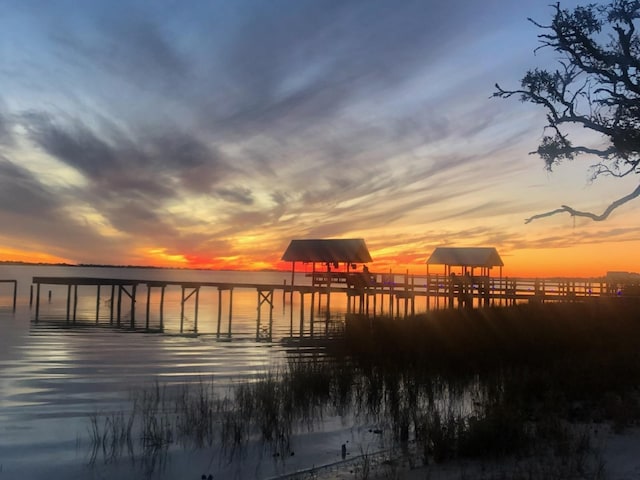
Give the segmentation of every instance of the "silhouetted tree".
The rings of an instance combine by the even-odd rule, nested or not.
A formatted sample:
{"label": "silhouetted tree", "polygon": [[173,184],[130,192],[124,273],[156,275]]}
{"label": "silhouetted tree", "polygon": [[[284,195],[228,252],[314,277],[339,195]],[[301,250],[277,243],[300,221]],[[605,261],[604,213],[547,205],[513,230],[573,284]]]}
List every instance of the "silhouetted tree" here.
{"label": "silhouetted tree", "polygon": [[[590,166],[593,180],[602,175],[621,177],[640,173],[640,40],[636,28],[640,13],[640,0],[614,0],[607,4],[593,4],[577,7],[572,11],[561,8],[559,3],[553,4],[554,14],[551,25],[543,25],[529,18],[531,22],[543,31],[538,35],[541,45],[536,49],[549,48],[560,54],[559,67],[554,71],[539,69],[529,70],[521,81],[521,88],[517,90],[505,90],[497,84],[493,96],[503,98],[519,96],[520,100],[543,106],[547,112],[547,123],[542,141],[535,152],[542,157],[549,171],[564,160],[572,160],[583,153],[596,157],[598,162]],[[615,209],[640,195],[640,183],[632,192],[612,202],[601,214],[579,211],[565,205],[555,210],[535,215],[525,220],[527,224],[536,219],[566,212],[573,216],[586,217],[599,221],[606,219]],[[580,126],[600,134],[604,140],[594,145],[574,145],[568,137],[572,126]]]}

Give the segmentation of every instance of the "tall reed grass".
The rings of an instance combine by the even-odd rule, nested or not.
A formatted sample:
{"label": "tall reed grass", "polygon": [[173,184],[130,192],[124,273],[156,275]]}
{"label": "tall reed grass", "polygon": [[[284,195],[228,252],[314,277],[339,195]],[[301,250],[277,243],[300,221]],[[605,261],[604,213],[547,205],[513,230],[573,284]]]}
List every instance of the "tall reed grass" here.
{"label": "tall reed grass", "polygon": [[[218,449],[227,461],[241,458],[250,442],[259,442],[275,461],[283,462],[295,451],[294,434],[314,429],[328,416],[339,416],[354,424],[371,425],[393,445],[411,445],[422,465],[459,458],[523,458],[560,457],[577,478],[599,478],[603,470],[588,436],[574,428],[580,423],[610,421],[620,430],[637,423],[640,417],[639,387],[640,383],[640,318],[624,304],[596,302],[589,304],[542,304],[474,310],[441,311],[400,320],[380,318],[375,321],[355,316],[347,319],[344,341],[333,344],[320,356],[292,356],[282,368],[266,372],[251,382],[237,384],[224,395],[218,395],[212,380],[184,386],[170,394],[159,384],[136,393],[130,414],[93,415],[89,420],[94,460],[114,461],[125,455],[133,459],[151,459],[156,467],[172,447]],[[544,478],[544,468],[535,462],[518,464],[525,478]]]}

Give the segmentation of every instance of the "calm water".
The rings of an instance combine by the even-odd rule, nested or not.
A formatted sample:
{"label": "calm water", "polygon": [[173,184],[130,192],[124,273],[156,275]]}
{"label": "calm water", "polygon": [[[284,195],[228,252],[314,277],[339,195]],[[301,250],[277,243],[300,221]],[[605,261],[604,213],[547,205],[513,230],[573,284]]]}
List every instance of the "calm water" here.
{"label": "calm water", "polygon": [[[16,312],[12,311],[11,285],[0,283],[0,479],[143,479],[140,469],[126,461],[89,465],[89,416],[128,409],[133,390],[159,382],[166,386],[212,378],[222,392],[232,383],[249,379],[281,364],[287,355],[297,354],[295,349],[285,348],[280,339],[290,336],[292,324],[299,335],[299,300],[294,296],[293,309],[279,291],[273,295],[273,342],[256,341],[257,290],[233,290],[232,338],[223,342],[216,339],[218,296],[217,289],[201,289],[197,336],[179,335],[181,291],[179,287],[167,287],[165,302],[165,333],[132,332],[109,327],[110,288],[103,288],[100,297],[100,313],[96,327],[96,287],[81,287],[78,292],[78,306],[75,325],[66,325],[66,287],[42,286],[39,321],[34,323],[35,307],[29,305],[32,276],[73,276],[154,280],[216,281],[270,284],[290,282],[290,273],[258,273],[62,267],[0,266],[0,279],[18,279],[18,299]],[[284,466],[262,459],[246,459],[230,466],[215,461],[211,452],[177,451],[170,454],[166,465],[150,478],[200,478],[200,473],[213,472],[216,478],[265,478],[337,460],[341,444],[361,434],[336,420],[328,419],[321,428],[297,437],[299,454]],[[139,325],[144,325],[146,306],[146,287],[140,286],[135,316]],[[159,294],[151,291],[151,325],[158,324]],[[193,303],[191,298],[185,309],[185,331],[194,327]],[[223,296],[223,332],[227,329],[228,295]],[[344,306],[332,298],[332,312],[339,316]],[[296,275],[296,283],[305,282],[304,275]],[[262,319],[268,319],[268,309],[263,306]],[[122,317],[125,326],[131,317]]]}

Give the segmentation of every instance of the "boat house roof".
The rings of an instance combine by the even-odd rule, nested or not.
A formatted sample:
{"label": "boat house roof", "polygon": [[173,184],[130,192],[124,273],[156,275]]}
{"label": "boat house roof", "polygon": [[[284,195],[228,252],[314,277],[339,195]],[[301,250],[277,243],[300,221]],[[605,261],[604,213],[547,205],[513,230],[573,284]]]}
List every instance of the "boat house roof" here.
{"label": "boat house roof", "polygon": [[364,239],[303,239],[301,240],[292,240],[283,255],[282,260],[294,262],[298,261],[310,263],[314,262],[329,263],[341,262],[354,263],[365,263],[373,261],[366,245]]}
{"label": "boat house roof", "polygon": [[472,267],[481,267],[490,268],[496,266],[502,267],[504,264],[496,249],[492,247],[437,247],[426,262],[429,265],[438,265]]}

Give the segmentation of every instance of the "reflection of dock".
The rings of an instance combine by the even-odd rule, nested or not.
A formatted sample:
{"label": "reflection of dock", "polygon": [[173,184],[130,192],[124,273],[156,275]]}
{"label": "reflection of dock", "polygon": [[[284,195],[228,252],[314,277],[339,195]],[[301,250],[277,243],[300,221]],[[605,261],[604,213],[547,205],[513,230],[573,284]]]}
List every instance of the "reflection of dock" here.
{"label": "reflection of dock", "polygon": [[[109,299],[106,303],[108,310],[109,324],[118,327],[124,326],[124,320],[128,313],[128,328],[150,330],[151,308],[151,298],[154,291],[159,291],[160,297],[158,304],[159,312],[159,330],[164,330],[165,289],[170,286],[176,286],[181,289],[180,312],[180,333],[184,333],[185,310],[189,303],[193,303],[193,333],[198,334],[198,320],[201,289],[216,289],[218,296],[217,325],[216,336],[231,337],[233,312],[233,294],[235,289],[252,289],[257,291],[257,322],[256,327],[257,337],[270,338],[272,331],[274,299],[274,291],[280,289],[292,290],[292,286],[278,285],[218,282],[186,282],[128,279],[76,277],[33,277],[32,283],[36,285],[35,322],[40,320],[41,285],[61,285],[67,287],[66,304],[66,323],[76,323],[79,287],[92,287],[96,288],[95,323],[99,323],[101,312],[101,297],[102,289],[108,289]],[[139,286],[144,286],[146,307],[145,311],[144,326],[138,324],[136,316],[136,303],[140,294]],[[228,308],[227,317],[227,331],[223,330],[223,294],[227,297]],[[262,311],[268,309],[268,322],[266,328],[262,323]],[[309,287],[293,287],[293,290],[303,296]]]}
{"label": "reflection of dock", "polygon": [[[41,294],[43,285],[66,286],[66,323],[75,324],[78,317],[78,288],[95,288],[95,325],[99,324],[101,317],[105,315],[104,308],[108,309],[107,313],[109,325],[137,330],[151,331],[164,330],[165,294],[166,287],[177,287],[181,289],[180,304],[180,334],[185,333],[186,309],[193,317],[193,327],[189,331],[195,334],[199,333],[198,327],[201,291],[206,290],[217,290],[217,322],[215,334],[218,338],[224,339],[232,337],[233,301],[234,290],[253,290],[257,293],[256,340],[270,340],[272,335],[274,300],[274,292],[282,291],[283,303],[286,296],[290,297],[293,310],[293,296],[297,295],[299,303],[299,334],[305,331],[305,324],[308,312],[310,333],[314,335],[314,324],[320,321],[315,317],[322,312],[323,333],[328,333],[333,320],[327,300],[327,310],[323,312],[314,309],[316,295],[328,295],[345,292],[345,287],[333,286],[320,288],[306,285],[268,284],[228,282],[200,282],[80,277],[33,277],[32,282],[35,286],[35,322],[41,321]],[[154,306],[158,313],[159,327],[151,327],[151,300],[154,292],[159,292],[159,299]],[[143,320],[136,317],[136,302],[143,300],[146,306]],[[101,306],[101,296],[107,290],[108,300]],[[293,321],[291,321],[290,334],[294,335]],[[32,290],[30,305],[34,302]],[[227,306],[227,310],[223,313],[223,304]]]}
{"label": "reflection of dock", "polygon": [[[289,296],[293,310],[294,294],[299,302],[299,335],[308,330],[312,334],[329,334],[332,320],[331,296],[340,295],[346,300],[347,313],[357,313],[374,319],[378,316],[405,317],[420,311],[447,308],[469,308],[512,305],[524,302],[578,302],[600,297],[638,297],[637,285],[627,285],[604,277],[596,279],[549,279],[493,278],[482,276],[471,276],[370,274],[365,280],[361,273],[323,272],[310,276],[311,285],[264,284],[217,282],[190,282],[77,277],[34,277],[35,293],[35,321],[40,320],[41,285],[59,285],[67,287],[66,304],[66,323],[76,323],[79,287],[96,288],[95,323],[99,323],[100,316],[108,309],[109,325],[150,331],[152,292],[160,292],[153,309],[159,311],[160,331],[164,328],[165,289],[169,286],[180,287],[180,334],[185,331],[185,311],[187,307],[193,316],[192,333],[198,334],[198,316],[201,290],[214,289],[217,293],[217,321],[215,333],[218,338],[232,337],[233,293],[238,290],[253,290],[257,293],[256,338],[269,340],[272,336],[274,292],[281,291],[283,298]],[[135,306],[140,296],[146,305],[144,319],[137,319]],[[110,299],[101,305],[100,297],[105,288]],[[293,314],[289,333],[294,336]],[[228,310],[223,313],[223,303],[227,304]]]}

